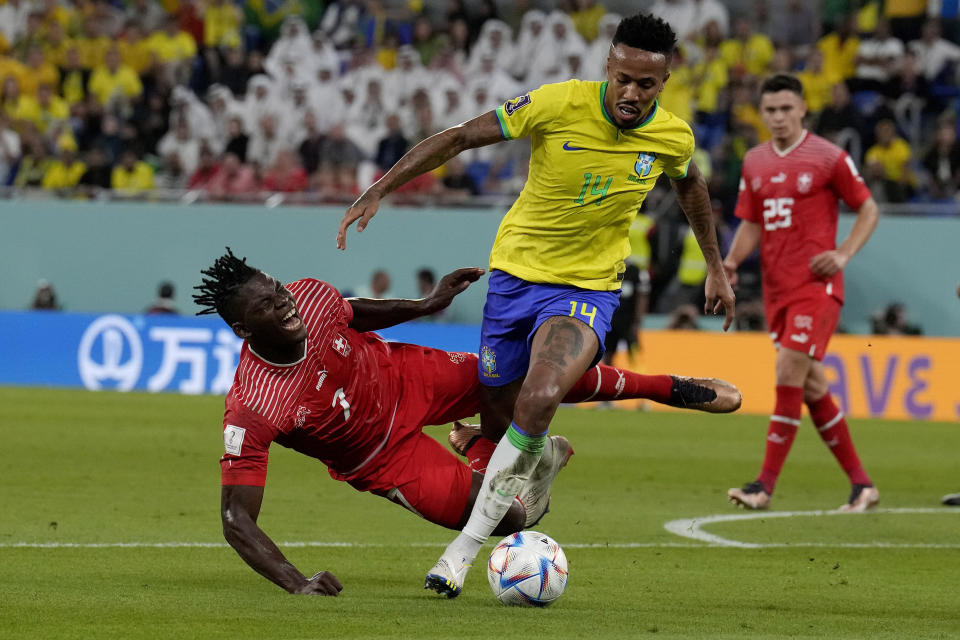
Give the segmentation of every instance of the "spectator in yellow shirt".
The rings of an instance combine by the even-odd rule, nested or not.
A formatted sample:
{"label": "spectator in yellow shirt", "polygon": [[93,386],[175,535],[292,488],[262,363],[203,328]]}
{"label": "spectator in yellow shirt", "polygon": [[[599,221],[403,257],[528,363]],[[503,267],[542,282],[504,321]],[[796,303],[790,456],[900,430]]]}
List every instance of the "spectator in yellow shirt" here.
{"label": "spectator in yellow shirt", "polygon": [[860,42],[859,38],[856,34],[856,14],[850,14],[838,26],[837,30],[826,35],[817,42],[817,48],[823,53],[823,66],[824,72],[832,83],[843,81],[854,76],[856,71],[856,60]]}
{"label": "spectator in yellow shirt", "polygon": [[823,55],[821,51],[813,49],[808,56],[804,70],[796,75],[803,85],[805,101],[806,99],[808,113],[814,116],[818,115],[831,100],[832,88],[834,84],[823,69]]}
{"label": "spectator in yellow shirt", "polygon": [[193,38],[186,32],[179,29],[176,19],[171,15],[165,22],[164,29],[153,34],[147,39],[149,49],[156,55],[159,62],[164,63],[177,63],[194,57],[197,52],[197,45]]}
{"label": "spectator in yellow shirt", "polygon": [[29,110],[29,99],[27,99],[21,94],[20,89],[19,80],[14,76],[10,75],[3,79],[2,89],[0,87],[0,107],[12,121],[16,122],[25,119],[23,114]]}
{"label": "spectator in yellow shirt", "polygon": [[122,37],[117,43],[123,64],[131,68],[138,74],[143,75],[154,64],[154,53],[151,52],[149,44],[144,35],[142,27],[136,21],[130,21],[125,26]]}
{"label": "spectator in yellow shirt", "polygon": [[726,64],[732,75],[736,78],[740,78],[746,74],[759,76],[765,74],[774,56],[775,49],[772,42],[766,35],[754,32],[748,19],[740,17],[734,21],[733,37],[722,42],[720,46],[720,56]]}
{"label": "spectator in yellow shirt", "polygon": [[67,49],[74,44],[72,38],[66,37],[64,29],[59,22],[54,21],[47,26],[43,46],[46,60],[57,66],[63,66],[65,59],[65,53]]}
{"label": "spectator in yellow shirt", "polygon": [[587,42],[591,42],[597,38],[599,21],[606,13],[605,7],[594,0],[573,0],[573,11],[569,14],[577,31]]}
{"label": "spectator in yellow shirt", "polygon": [[869,148],[865,157],[867,183],[875,183],[879,189],[872,185],[872,192],[885,194],[887,202],[906,202],[913,192],[916,181],[910,165],[912,154],[909,144],[902,138],[898,136],[893,121],[889,119],[883,119],[876,124],[875,131],[876,143]]}
{"label": "spectator in yellow shirt", "polygon": [[241,45],[240,29],[242,16],[239,9],[231,2],[227,0],[209,0],[204,15],[204,46],[217,48],[222,47],[236,47]]}
{"label": "spectator in yellow shirt", "polygon": [[40,133],[46,133],[55,123],[68,121],[69,117],[69,107],[63,99],[56,95],[51,84],[44,82],[39,85],[36,97],[24,96],[18,110],[18,119],[31,121]]}
{"label": "spectator in yellow shirt", "polygon": [[52,190],[73,188],[78,184],[87,167],[77,156],[76,143],[62,147],[58,158],[51,163],[47,168],[41,184],[42,188]]}
{"label": "spectator in yellow shirt", "polygon": [[41,83],[48,84],[53,87],[59,86],[59,72],[56,66],[47,60],[43,48],[38,44],[34,44],[28,51],[26,65],[21,80],[21,90],[24,95],[35,96],[37,92],[37,88]]}
{"label": "spectator in yellow shirt", "polygon": [[154,189],[154,169],[146,163],[140,160],[135,152],[131,150],[125,150],[122,154],[119,163],[114,167],[111,177],[111,188],[126,195],[133,195]]}
{"label": "spectator in yellow shirt", "polygon": [[0,56],[0,83],[9,76],[15,78],[19,87],[22,77],[25,72],[25,68],[23,64],[13,57],[4,56]]}
{"label": "spectator in yellow shirt", "polygon": [[75,40],[80,53],[82,66],[86,69],[92,69],[102,63],[106,52],[113,44],[111,40],[102,34],[100,25],[93,17],[83,20],[83,34]]}
{"label": "spectator in yellow shirt", "polygon": [[96,67],[91,75],[88,85],[89,91],[97,98],[101,105],[127,105],[141,95],[143,91],[143,87],[139,77],[135,71],[122,63],[118,46],[112,46],[106,51],[104,64]]}
{"label": "spectator in yellow shirt", "polygon": [[87,94],[87,86],[90,74],[88,70],[83,68],[79,47],[71,46],[66,50],[64,64],[60,71],[61,73],[60,94],[67,103],[71,106],[84,100]]}

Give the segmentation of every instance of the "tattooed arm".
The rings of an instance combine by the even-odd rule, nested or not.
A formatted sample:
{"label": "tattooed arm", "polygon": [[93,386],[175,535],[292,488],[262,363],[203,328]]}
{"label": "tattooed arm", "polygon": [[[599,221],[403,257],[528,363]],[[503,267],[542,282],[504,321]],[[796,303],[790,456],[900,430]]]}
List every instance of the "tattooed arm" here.
{"label": "tattooed arm", "polygon": [[362,232],[377,211],[382,198],[412,179],[442,165],[465,150],[489,145],[504,140],[499,121],[494,110],[473,119],[440,132],[425,139],[408,152],[379,180],[368,188],[347,210],[340,224],[337,236],[337,248],[345,250],[345,237],[348,229],[358,218],[357,231]]}
{"label": "tattooed arm", "polygon": [[707,264],[707,277],[705,283],[705,292],[706,302],[703,312],[716,314],[722,306],[725,310],[725,319],[723,329],[727,330],[735,318],[735,297],[726,277],[722,263],[708,190],[704,179],[695,163],[691,160],[686,177],[671,181],[679,203],[685,214],[696,237]]}

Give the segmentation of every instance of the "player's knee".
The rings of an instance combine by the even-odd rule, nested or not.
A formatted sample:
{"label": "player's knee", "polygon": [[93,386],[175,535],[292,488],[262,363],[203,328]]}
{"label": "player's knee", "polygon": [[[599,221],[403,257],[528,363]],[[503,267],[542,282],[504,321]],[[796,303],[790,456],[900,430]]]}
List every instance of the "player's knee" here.
{"label": "player's knee", "polygon": [[515,419],[526,431],[533,433],[541,433],[545,431],[563,397],[559,386],[554,384],[526,387],[521,393],[514,413]]}

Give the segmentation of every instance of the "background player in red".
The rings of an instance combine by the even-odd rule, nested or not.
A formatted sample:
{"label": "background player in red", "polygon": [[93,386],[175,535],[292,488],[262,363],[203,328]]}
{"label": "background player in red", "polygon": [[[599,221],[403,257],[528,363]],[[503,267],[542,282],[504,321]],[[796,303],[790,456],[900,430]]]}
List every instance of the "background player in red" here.
{"label": "background player in red", "polygon": [[[332,477],[384,497],[433,522],[449,528],[461,528],[471,512],[485,466],[497,444],[479,437],[479,428],[457,425],[449,438],[457,451],[471,456],[469,467],[420,429],[427,424],[443,424],[477,414],[481,405],[476,355],[385,341],[372,331],[437,312],[484,273],[478,268],[459,269],[443,277],[431,294],[421,300],[344,300],[333,286],[315,279],[300,279],[285,286],[227,251],[205,274],[194,300],[204,308],[199,314],[218,313],[244,341],[234,382],[226,398],[223,431],[225,453],[221,460],[221,513],[225,538],[249,565],[266,578],[293,593],[335,595],[343,588],[336,576],[323,570],[308,580],[256,524],[262,502],[270,443],[275,442],[325,462]],[[713,412],[728,412],[740,407],[740,394],[734,387],[717,380],[687,379],[665,398],[646,391],[663,383],[657,378],[597,365],[579,380],[564,400],[569,402],[647,397],[672,405]],[[511,505],[498,533],[506,534],[532,525],[546,512],[551,481],[573,452],[565,438],[552,436],[549,451],[534,474],[540,481],[529,483]],[[676,393],[696,390],[696,398]]]}
{"label": "background player in red", "polygon": [[[763,295],[767,325],[778,351],[776,363],[776,405],[769,424],[765,456],[761,472],[755,481],[728,491],[730,501],[750,509],[766,509],[800,423],[802,404],[806,403],[816,429],[847,474],[853,487],[843,511],[863,511],[877,504],[879,496],[856,453],[845,418],[832,399],[821,360],[838,321],[843,299],[842,270],[853,255],[866,243],[878,221],[878,209],[849,155],[841,149],[806,130],[802,124],[806,109],[800,81],[785,73],[769,77],[761,87],[761,115],[773,139],[750,150],[744,158],[736,215],[742,219],[723,265],[732,284],[736,283],[737,266],[760,245]],[[836,247],[838,197],[858,214],[847,240]]]}

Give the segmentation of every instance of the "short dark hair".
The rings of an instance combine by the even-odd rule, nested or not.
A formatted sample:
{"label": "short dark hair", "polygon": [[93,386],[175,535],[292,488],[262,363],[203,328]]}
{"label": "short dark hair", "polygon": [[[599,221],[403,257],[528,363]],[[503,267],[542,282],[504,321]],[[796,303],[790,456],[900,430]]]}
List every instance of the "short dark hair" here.
{"label": "short dark hair", "polygon": [[232,304],[239,289],[258,273],[258,270],[246,264],[246,258],[237,258],[229,247],[226,248],[227,253],[217,259],[209,269],[200,270],[202,274],[209,277],[202,278],[202,283],[193,288],[201,293],[193,294],[193,299],[196,304],[203,307],[196,315],[206,315],[216,313],[229,323],[232,315]]}
{"label": "short dark hair", "polygon": [[162,298],[173,298],[175,293],[175,289],[173,283],[169,281],[164,281],[159,285],[158,292],[158,296]]}
{"label": "short dark hair", "polygon": [[612,45],[623,44],[630,47],[661,54],[670,58],[677,45],[677,38],[675,33],[668,23],[662,19],[651,14],[639,13],[635,15],[621,20],[612,40]]}
{"label": "short dark hair", "polygon": [[779,73],[766,78],[762,84],[760,92],[762,95],[766,93],[774,93],[785,90],[793,92],[803,99],[803,86],[799,79],[790,74],[783,73]]}

